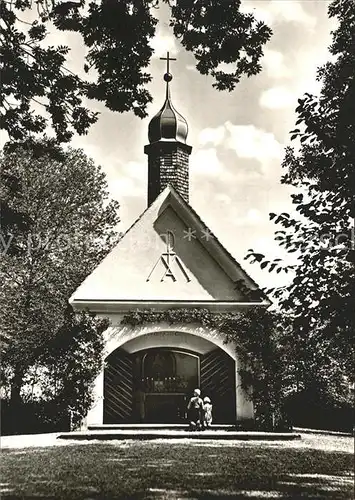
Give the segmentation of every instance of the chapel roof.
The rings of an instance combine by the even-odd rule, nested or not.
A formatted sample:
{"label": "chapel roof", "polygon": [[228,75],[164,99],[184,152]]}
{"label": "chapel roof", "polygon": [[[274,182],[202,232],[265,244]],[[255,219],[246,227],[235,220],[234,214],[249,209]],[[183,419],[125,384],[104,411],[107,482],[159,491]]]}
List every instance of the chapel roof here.
{"label": "chapel roof", "polygon": [[[257,285],[211,231],[193,209],[170,184],[129,228],[119,242],[73,294],[69,302],[77,309],[88,308],[97,312],[104,310],[130,310],[134,308],[187,307],[206,307],[212,310],[235,310],[240,306],[270,306],[270,301]],[[162,279],[165,269],[167,246],[162,233],[168,233],[167,228],[175,230],[176,242],[170,257],[171,262],[174,254],[176,262],[171,266],[172,278],[165,273],[166,279]],[[239,285],[242,281],[251,292],[257,292],[259,299],[249,299]],[[195,236],[190,242],[186,236],[190,228]],[[203,237],[207,234],[211,236],[207,239]]]}

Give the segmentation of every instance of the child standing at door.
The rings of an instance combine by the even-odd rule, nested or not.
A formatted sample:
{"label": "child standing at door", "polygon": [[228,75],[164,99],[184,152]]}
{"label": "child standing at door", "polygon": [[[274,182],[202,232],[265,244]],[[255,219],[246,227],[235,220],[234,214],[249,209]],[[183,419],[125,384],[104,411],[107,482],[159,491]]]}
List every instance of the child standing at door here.
{"label": "child standing at door", "polygon": [[203,424],[204,428],[207,428],[211,426],[212,422],[212,410],[213,406],[209,397],[204,397],[203,402]]}
{"label": "child standing at door", "polygon": [[200,389],[195,389],[193,395],[190,400],[187,407],[189,421],[190,423],[190,430],[196,430],[201,428],[201,424],[203,416],[203,401],[200,396],[201,392]]}

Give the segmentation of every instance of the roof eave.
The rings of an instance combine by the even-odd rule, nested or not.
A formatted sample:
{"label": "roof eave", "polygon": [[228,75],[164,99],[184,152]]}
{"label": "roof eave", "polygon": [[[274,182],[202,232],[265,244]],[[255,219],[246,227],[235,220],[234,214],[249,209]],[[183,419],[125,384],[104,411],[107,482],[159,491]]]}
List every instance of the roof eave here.
{"label": "roof eave", "polygon": [[223,312],[236,312],[239,310],[244,310],[248,308],[259,307],[268,308],[271,304],[270,300],[265,300],[258,302],[216,301],[217,300],[191,300],[187,301],[183,300],[166,300],[162,299],[158,300],[135,300],[127,299],[123,300],[119,299],[117,300],[103,299],[99,300],[83,299],[81,300],[72,300],[71,304],[75,311],[79,311],[88,310],[92,312],[104,314],[105,313],[124,313],[138,309],[143,310],[145,309],[164,310],[175,308],[188,309],[200,308],[198,309],[207,309],[214,313]]}

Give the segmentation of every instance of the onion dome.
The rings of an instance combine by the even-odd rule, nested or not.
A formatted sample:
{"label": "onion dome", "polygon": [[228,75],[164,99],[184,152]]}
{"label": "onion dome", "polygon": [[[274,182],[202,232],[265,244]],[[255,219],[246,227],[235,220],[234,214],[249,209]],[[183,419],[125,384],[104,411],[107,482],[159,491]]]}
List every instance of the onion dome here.
{"label": "onion dome", "polygon": [[148,138],[150,143],[161,141],[175,141],[183,143],[186,143],[188,132],[188,126],[184,117],[176,111],[171,102],[169,83],[172,79],[172,75],[169,73],[164,73],[164,79],[166,83],[166,98],[163,106],[157,114],[152,119],[149,124],[148,131]]}

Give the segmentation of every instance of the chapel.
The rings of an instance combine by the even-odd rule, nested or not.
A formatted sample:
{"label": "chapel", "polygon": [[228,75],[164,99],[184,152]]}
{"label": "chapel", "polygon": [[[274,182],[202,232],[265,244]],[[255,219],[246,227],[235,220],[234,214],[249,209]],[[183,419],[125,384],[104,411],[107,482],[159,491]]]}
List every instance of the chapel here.
{"label": "chapel", "polygon": [[[223,332],[194,323],[164,321],[128,323],[122,319],[136,311],[157,311],[196,309],[208,309],[212,314],[244,310],[251,307],[268,307],[271,303],[240,265],[212,233],[189,203],[189,158],[193,147],[187,144],[188,122],[173,106],[170,88],[172,77],[169,71],[169,53],[167,55],[168,67],[164,77],[166,92],[165,102],[159,112],[151,119],[148,129],[148,143],[144,148],[148,165],[147,208],[128,230],[113,249],[84,281],[69,299],[75,311],[88,310],[111,321],[105,335],[104,368],[95,381],[94,403],[85,420],[86,427],[137,423],[156,424],[176,424],[185,422],[187,402],[195,388],[200,388],[203,395],[212,399],[214,424],[236,424],[241,428],[254,419],[254,409],[249,390],[242,385],[239,371],[243,367],[233,343],[226,343]],[[258,292],[253,300],[245,289]]]}

